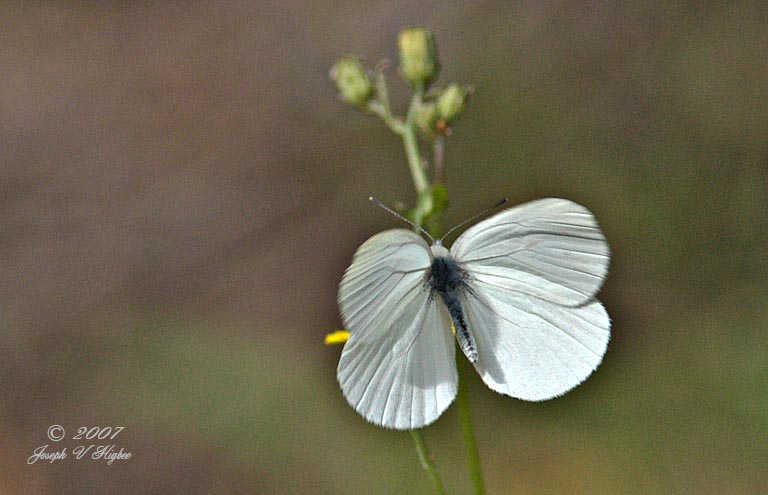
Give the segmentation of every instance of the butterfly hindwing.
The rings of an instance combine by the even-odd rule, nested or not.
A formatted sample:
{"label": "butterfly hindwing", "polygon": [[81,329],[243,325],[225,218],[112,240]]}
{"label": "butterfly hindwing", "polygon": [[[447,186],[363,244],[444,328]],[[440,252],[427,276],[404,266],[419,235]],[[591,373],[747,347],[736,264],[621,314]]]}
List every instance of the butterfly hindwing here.
{"label": "butterfly hindwing", "polygon": [[530,297],[480,283],[473,286],[472,292],[464,294],[463,304],[468,324],[476,340],[478,359],[475,366],[485,383],[497,392],[524,400],[537,401],[550,399],[565,393],[585,380],[600,365],[610,337],[610,320],[602,304],[596,300],[578,307],[569,307]]}

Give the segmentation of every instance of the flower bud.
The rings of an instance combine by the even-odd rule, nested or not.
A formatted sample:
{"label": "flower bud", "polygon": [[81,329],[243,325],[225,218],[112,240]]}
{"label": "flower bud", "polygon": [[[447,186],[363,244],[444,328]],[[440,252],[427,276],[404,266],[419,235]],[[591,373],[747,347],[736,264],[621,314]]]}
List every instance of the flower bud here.
{"label": "flower bud", "polygon": [[414,121],[418,129],[424,136],[429,138],[434,136],[435,128],[435,124],[438,118],[437,110],[435,104],[431,102],[426,102],[415,108]]}
{"label": "flower bud", "polygon": [[401,75],[414,87],[421,84],[426,88],[435,77],[439,69],[437,59],[436,50],[432,33],[424,28],[415,27],[405,29],[400,32],[398,39]]}
{"label": "flower bud", "polygon": [[345,56],[336,62],[330,72],[330,77],[336,85],[341,95],[346,102],[352,105],[362,107],[370,100],[373,94],[373,86],[370,78],[361,63],[360,60],[353,56]]}
{"label": "flower bud", "polygon": [[437,113],[438,117],[449,124],[456,120],[461,115],[468,92],[465,87],[456,83],[451,83],[448,87],[443,90],[438,97],[436,103]]}

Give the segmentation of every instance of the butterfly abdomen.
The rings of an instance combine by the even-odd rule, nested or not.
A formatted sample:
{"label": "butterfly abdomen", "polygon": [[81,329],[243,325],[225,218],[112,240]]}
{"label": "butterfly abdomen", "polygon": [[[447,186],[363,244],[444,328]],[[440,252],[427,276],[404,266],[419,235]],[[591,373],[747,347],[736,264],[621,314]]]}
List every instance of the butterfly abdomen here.
{"label": "butterfly abdomen", "polygon": [[468,274],[449,256],[439,256],[434,258],[428,274],[427,282],[434,297],[435,293],[439,294],[451,317],[456,333],[456,337],[463,352],[472,363],[477,362],[477,350],[474,339],[467,326],[459,296],[460,292],[467,289],[466,280]]}

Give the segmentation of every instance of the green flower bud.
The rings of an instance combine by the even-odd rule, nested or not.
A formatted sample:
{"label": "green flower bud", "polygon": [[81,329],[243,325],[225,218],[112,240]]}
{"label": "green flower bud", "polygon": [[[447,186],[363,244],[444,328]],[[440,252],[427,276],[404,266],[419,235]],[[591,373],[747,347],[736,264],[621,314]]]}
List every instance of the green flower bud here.
{"label": "green flower bud", "polygon": [[336,85],[341,95],[346,102],[352,105],[362,107],[370,100],[373,94],[374,90],[369,76],[362,65],[359,59],[353,56],[345,56],[336,62],[330,72],[330,77]]}
{"label": "green flower bud", "polygon": [[439,70],[435,46],[432,33],[424,28],[416,27],[404,29],[400,33],[398,39],[401,75],[414,87],[422,84],[426,88],[435,77]]}
{"label": "green flower bud", "polygon": [[426,102],[418,106],[415,110],[414,121],[419,131],[426,137],[431,138],[435,132],[435,125],[438,118],[437,109],[434,103],[430,102]]}
{"label": "green flower bud", "polygon": [[440,93],[437,99],[436,105],[438,117],[449,124],[456,120],[460,116],[463,111],[465,102],[469,91],[463,86],[456,83],[452,83]]}

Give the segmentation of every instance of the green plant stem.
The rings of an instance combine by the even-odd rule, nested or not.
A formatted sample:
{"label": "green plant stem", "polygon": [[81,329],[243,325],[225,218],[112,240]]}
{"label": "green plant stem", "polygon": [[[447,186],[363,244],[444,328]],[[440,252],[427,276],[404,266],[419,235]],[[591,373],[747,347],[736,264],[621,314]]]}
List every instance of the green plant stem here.
{"label": "green plant stem", "polygon": [[383,77],[379,75],[376,82],[380,99],[369,102],[367,106],[367,110],[380,118],[392,132],[400,136],[402,140],[410,172],[417,194],[417,206],[414,217],[417,228],[422,226],[424,195],[429,192],[429,182],[423,164],[419,149],[415,124],[414,120],[416,111],[422,103],[424,92],[423,87],[414,88],[414,93],[409,106],[405,122],[393,116],[389,106],[388,95]]}
{"label": "green plant stem", "polygon": [[445,495],[446,492],[435,466],[430,453],[423,438],[421,430],[410,430],[415,445],[418,457],[422,466],[429,476],[437,495]]}
{"label": "green plant stem", "polygon": [[465,452],[475,495],[484,495],[485,491],[484,484],[478,451],[473,428],[466,382],[466,364],[463,353],[459,352],[457,346],[457,354],[459,382],[457,400],[458,414],[465,446]]}
{"label": "green plant stem", "polygon": [[419,152],[414,121],[416,111],[419,105],[421,105],[423,96],[423,88],[415,88],[413,96],[407,114],[405,127],[401,135],[408,162],[409,167],[417,194],[420,198],[423,193],[429,189],[429,185]]}
{"label": "green plant stem", "polygon": [[379,117],[393,133],[402,136],[405,131],[405,124],[393,116],[390,111],[388,105],[376,101],[368,102],[367,110]]}

